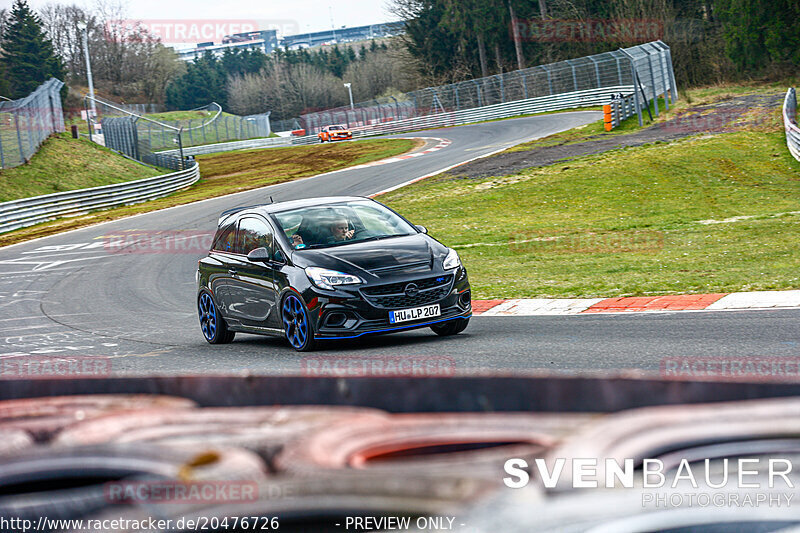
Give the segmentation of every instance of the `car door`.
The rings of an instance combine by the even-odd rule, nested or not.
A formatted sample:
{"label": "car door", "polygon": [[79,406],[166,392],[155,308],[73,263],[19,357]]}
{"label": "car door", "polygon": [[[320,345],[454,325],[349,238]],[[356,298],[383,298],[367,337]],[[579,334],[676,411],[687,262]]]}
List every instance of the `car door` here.
{"label": "car door", "polygon": [[253,215],[241,217],[238,224],[236,251],[231,267],[233,273],[229,288],[229,314],[244,325],[259,327],[277,327],[279,320],[277,316],[276,303],[277,293],[274,283],[273,263],[252,262],[247,259],[247,254],[254,249],[261,247],[267,248],[271,258],[274,251],[274,234],[270,225],[263,218]]}
{"label": "car door", "polygon": [[223,314],[227,316],[230,296],[230,285],[233,280],[231,270],[231,262],[236,260],[233,255],[236,243],[236,223],[231,223],[226,226],[220,228],[215,236],[210,255],[214,262],[205,264],[209,270],[208,277],[208,286],[214,295],[215,299]]}

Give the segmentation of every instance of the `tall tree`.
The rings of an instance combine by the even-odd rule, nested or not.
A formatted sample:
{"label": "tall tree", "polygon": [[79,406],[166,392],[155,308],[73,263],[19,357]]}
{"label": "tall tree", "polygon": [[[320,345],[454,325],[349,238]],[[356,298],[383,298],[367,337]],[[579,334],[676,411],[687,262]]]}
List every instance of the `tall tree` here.
{"label": "tall tree", "polygon": [[65,75],[61,60],[55,55],[52,44],[45,34],[38,16],[30,9],[25,0],[16,0],[2,35],[2,49],[0,59],[5,71],[5,76],[8,81],[11,98],[18,98],[26,96],[51,77],[63,79]]}
{"label": "tall tree", "polygon": [[778,64],[800,65],[800,4],[795,0],[716,0],[719,17],[723,22],[728,55],[742,71],[757,71],[764,70],[773,63]]}

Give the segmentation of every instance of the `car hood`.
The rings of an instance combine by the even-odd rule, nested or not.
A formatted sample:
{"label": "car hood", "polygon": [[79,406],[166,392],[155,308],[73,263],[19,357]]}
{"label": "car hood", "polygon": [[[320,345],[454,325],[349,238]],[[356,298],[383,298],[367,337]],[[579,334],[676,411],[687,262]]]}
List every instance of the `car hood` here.
{"label": "car hood", "polygon": [[297,250],[293,252],[292,259],[298,267],[316,266],[360,275],[368,279],[375,279],[416,272],[428,272],[440,265],[447,253],[446,247],[424,234],[412,235],[311,250]]}

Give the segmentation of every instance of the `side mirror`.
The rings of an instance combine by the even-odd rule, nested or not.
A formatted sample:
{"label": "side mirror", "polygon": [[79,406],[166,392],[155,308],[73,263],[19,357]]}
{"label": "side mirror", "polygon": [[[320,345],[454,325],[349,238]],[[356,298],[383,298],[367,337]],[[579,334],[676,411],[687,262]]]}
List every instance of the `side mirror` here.
{"label": "side mirror", "polygon": [[252,250],[247,254],[247,259],[252,262],[268,262],[271,260],[269,251],[264,247],[260,247]]}
{"label": "side mirror", "polygon": [[428,233],[428,231],[426,227],[421,225],[415,225],[416,229],[418,229],[421,233],[426,234]]}

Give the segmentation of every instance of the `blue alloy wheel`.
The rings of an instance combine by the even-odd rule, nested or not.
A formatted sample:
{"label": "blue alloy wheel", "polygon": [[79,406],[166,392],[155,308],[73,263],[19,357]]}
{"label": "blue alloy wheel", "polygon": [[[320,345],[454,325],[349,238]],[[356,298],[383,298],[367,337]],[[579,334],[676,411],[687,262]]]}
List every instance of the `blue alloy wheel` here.
{"label": "blue alloy wheel", "polygon": [[305,351],[311,349],[313,342],[313,335],[306,310],[303,304],[297,296],[293,294],[289,294],[284,300],[282,308],[282,318],[286,337],[290,344],[298,351]]}
{"label": "blue alloy wheel", "polygon": [[230,343],[234,338],[235,332],[228,330],[225,322],[221,317],[212,297],[208,292],[202,292],[198,300],[198,310],[201,328],[205,339],[211,344],[219,344]]}
{"label": "blue alloy wheel", "polygon": [[199,303],[199,311],[201,328],[205,338],[209,342],[213,340],[215,336],[217,328],[216,311],[212,298],[208,293],[203,293],[200,298]]}

